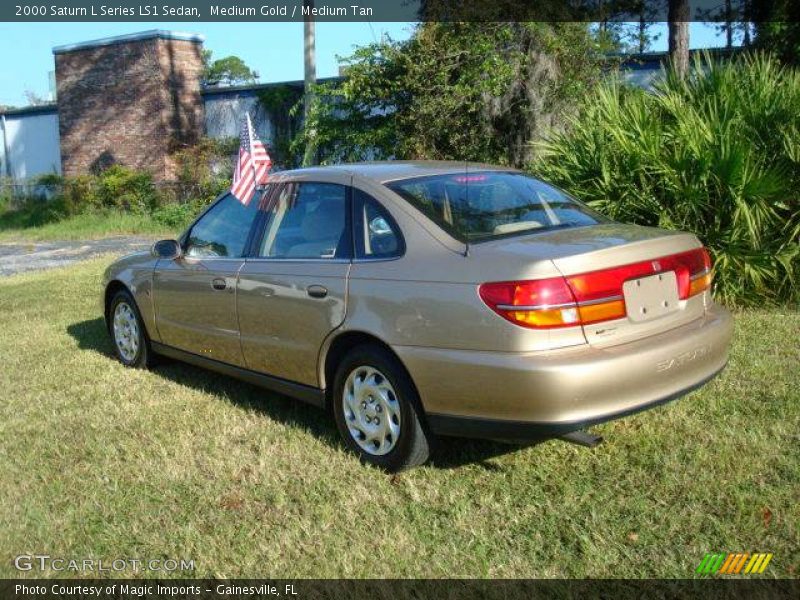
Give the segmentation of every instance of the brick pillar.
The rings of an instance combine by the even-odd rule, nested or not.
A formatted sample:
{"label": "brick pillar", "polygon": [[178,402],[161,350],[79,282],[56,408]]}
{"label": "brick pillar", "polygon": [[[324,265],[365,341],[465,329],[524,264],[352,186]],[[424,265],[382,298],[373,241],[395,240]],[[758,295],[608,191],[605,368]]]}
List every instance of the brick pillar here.
{"label": "brick pillar", "polygon": [[157,181],[171,180],[175,173],[170,156],[175,150],[195,142],[202,135],[203,119],[200,89],[202,37],[159,31],[153,31],[54,49],[56,68],[62,171],[64,175],[71,176],[97,171],[116,163],[151,172]]}

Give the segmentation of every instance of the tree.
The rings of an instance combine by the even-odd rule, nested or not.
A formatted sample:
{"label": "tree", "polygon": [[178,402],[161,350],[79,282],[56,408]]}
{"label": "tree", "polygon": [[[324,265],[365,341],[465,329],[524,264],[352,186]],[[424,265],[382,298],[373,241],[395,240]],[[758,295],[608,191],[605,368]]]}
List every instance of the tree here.
{"label": "tree", "polygon": [[33,91],[28,89],[24,93],[29,106],[40,106],[45,105],[51,102],[49,100]]}
{"label": "tree", "polygon": [[594,36],[598,45],[598,49],[604,53],[620,52],[626,50],[626,39],[629,33],[628,28],[626,23],[609,19],[598,21],[594,31]]}
{"label": "tree", "polygon": [[651,0],[615,0],[615,3],[601,4],[598,13],[592,13],[592,20],[599,19],[593,28],[600,50],[604,52],[646,52],[659,37],[658,33],[651,32],[654,21],[658,16],[658,9]]}
{"label": "tree", "polygon": [[754,46],[772,52],[785,64],[800,65],[800,3],[789,0],[762,0],[758,2],[751,2],[751,9],[748,15],[749,19],[754,24],[755,36]]}
{"label": "tree", "polygon": [[633,38],[638,52],[642,53],[650,49],[652,43],[658,39],[661,35],[650,33],[653,23],[652,19],[656,14],[654,7],[644,0],[639,0],[636,7],[636,12],[638,19]]}
{"label": "tree", "polygon": [[597,47],[586,23],[427,22],[419,25],[411,39],[403,42],[383,41],[360,48],[349,58],[346,81],[337,86],[317,86],[318,101],[294,147],[301,154],[311,131],[315,132],[323,163],[382,158],[474,160],[522,166],[531,160],[535,142],[560,127],[600,74]]}
{"label": "tree", "polygon": [[[698,8],[698,15],[701,20],[716,22],[716,30],[725,35],[727,48],[733,48],[740,39],[743,46],[750,47],[752,40],[752,28],[754,17],[754,9],[755,3],[751,0],[724,0],[723,4],[704,10]],[[767,3],[771,0],[761,0]]]}
{"label": "tree", "polygon": [[689,31],[688,27],[690,18],[689,0],[669,0],[668,8],[669,34],[668,32],[669,51],[670,59],[674,70],[679,77],[685,77],[688,72],[689,66]]}
{"label": "tree", "polygon": [[222,84],[229,85],[235,85],[255,82],[258,77],[258,73],[250,69],[242,59],[236,56],[229,56],[212,61],[212,52],[209,50],[204,50],[202,55],[203,63],[203,69],[202,80],[205,85],[213,86]]}

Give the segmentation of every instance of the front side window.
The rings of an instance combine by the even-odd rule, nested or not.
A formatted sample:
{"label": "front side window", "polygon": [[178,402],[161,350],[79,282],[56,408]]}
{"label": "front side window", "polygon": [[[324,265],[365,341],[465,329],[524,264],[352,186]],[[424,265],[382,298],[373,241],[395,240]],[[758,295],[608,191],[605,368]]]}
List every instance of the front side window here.
{"label": "front side window", "polygon": [[532,177],[517,173],[484,171],[461,174],[439,175],[390,182],[387,186],[429,217],[446,231],[461,241],[479,241],[558,228],[592,225],[608,221],[607,219],[563,192]]}
{"label": "front side window", "polygon": [[358,258],[390,258],[402,255],[405,249],[404,242],[398,226],[387,210],[372,197],[359,189],[354,189],[354,202],[357,223],[356,254]]}
{"label": "front side window", "polygon": [[267,220],[264,234],[258,256],[267,258],[328,259],[348,257],[349,239],[347,235],[347,192],[345,186],[327,183],[290,183],[285,185],[278,194],[274,194],[268,199],[266,208]]}
{"label": "front side window", "polygon": [[190,232],[185,243],[185,254],[190,257],[207,258],[215,258],[222,257],[239,258],[245,255],[245,248],[252,224],[257,214],[257,201],[251,201],[248,206],[244,206],[233,195],[228,194],[218,202],[195,223]]}

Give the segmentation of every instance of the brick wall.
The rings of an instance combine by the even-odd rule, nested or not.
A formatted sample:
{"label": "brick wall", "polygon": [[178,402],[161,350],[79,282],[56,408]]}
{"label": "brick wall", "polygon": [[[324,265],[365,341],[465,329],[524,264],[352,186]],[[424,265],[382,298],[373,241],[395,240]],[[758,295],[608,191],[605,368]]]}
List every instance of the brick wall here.
{"label": "brick wall", "polygon": [[202,42],[176,39],[155,35],[151,38],[122,41],[104,45],[57,50],[55,55],[61,153],[63,174],[70,176],[88,173],[116,163],[150,171],[157,180],[171,180],[174,176],[174,166],[169,156],[174,150],[196,141],[202,133],[203,119],[200,91],[201,59]]}

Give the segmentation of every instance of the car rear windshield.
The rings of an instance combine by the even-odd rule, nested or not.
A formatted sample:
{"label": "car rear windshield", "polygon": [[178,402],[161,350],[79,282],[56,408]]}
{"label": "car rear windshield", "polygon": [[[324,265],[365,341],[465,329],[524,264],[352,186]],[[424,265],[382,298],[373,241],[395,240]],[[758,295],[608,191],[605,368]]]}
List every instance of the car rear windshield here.
{"label": "car rear windshield", "polygon": [[519,173],[487,171],[430,176],[389,182],[387,186],[425,214],[451,235],[464,242],[480,241],[561,228],[593,225],[609,221],[606,218],[559,190],[535,178]]}

